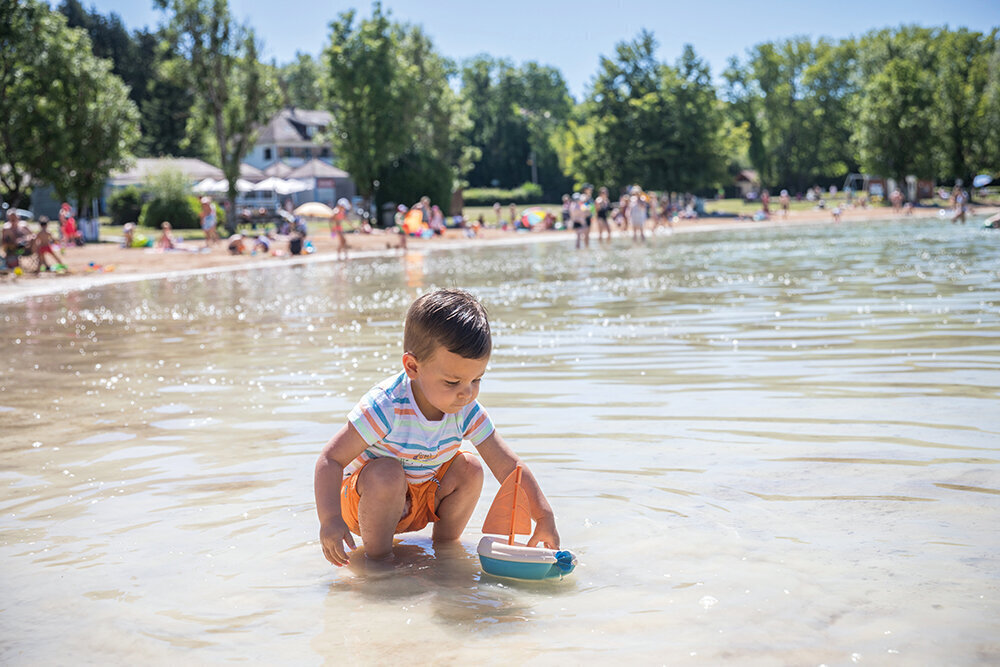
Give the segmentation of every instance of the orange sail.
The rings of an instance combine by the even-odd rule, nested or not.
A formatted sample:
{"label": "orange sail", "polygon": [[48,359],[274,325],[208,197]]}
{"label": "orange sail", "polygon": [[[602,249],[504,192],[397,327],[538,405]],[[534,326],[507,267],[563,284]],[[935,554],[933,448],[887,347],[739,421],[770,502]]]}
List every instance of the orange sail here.
{"label": "orange sail", "polygon": [[483,525],[483,532],[498,535],[508,535],[508,544],[514,544],[514,534],[530,535],[532,531],[529,507],[529,501],[525,492],[521,485],[521,466],[517,466],[504,481],[494,499]]}

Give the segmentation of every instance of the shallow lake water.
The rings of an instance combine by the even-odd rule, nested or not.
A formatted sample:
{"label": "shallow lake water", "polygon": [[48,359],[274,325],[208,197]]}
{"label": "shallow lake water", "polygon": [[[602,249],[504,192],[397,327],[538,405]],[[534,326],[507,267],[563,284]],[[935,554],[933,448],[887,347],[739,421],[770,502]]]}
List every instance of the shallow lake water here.
{"label": "shallow lake water", "polygon": [[[638,664],[997,664],[1000,654],[1000,233],[931,220],[675,234],[636,247],[624,239],[580,253],[565,242],[477,248],[134,283],[1,305],[0,420],[0,664],[256,662],[274,664],[591,664],[615,659]],[[416,294],[440,286],[465,286],[485,301],[494,324],[495,352],[480,396],[504,437],[529,462],[555,509],[563,544],[580,558],[576,571],[562,581],[519,583],[483,576],[473,552],[497,482],[490,478],[460,547],[436,552],[426,531],[402,537],[397,572],[377,579],[327,565],[318,546],[311,473],[318,452],[365,389],[400,367],[402,314]]]}

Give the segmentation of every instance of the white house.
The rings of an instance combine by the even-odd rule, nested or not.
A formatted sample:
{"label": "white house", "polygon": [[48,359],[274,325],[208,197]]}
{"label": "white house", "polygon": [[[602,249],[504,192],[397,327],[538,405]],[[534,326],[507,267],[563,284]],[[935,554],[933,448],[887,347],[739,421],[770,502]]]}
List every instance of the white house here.
{"label": "white house", "polygon": [[263,169],[280,160],[293,167],[297,167],[315,158],[332,161],[331,145],[317,142],[318,135],[325,130],[332,120],[329,112],[318,110],[306,110],[289,107],[281,110],[264,126],[259,130],[256,144],[245,158],[246,162],[258,168]]}

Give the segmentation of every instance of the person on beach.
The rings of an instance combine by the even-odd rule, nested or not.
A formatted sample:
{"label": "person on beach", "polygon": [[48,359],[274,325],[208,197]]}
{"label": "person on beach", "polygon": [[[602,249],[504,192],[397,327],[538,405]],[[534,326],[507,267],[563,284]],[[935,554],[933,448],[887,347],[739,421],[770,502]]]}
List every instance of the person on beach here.
{"label": "person on beach", "polygon": [[179,243],[172,235],[172,226],[170,222],[164,221],[161,225],[161,234],[155,245],[156,249],[163,250],[171,250],[178,249]]}
{"label": "person on beach", "polygon": [[337,259],[348,259],[348,246],[346,236],[343,228],[343,224],[347,214],[346,207],[341,203],[345,200],[340,200],[335,208],[330,220],[331,230],[331,234],[337,241]]}
{"label": "person on beach", "polygon": [[575,192],[572,196],[569,209],[571,225],[576,237],[575,244],[575,248],[579,249],[583,246],[589,247],[589,237],[588,230],[586,226],[586,210],[582,201],[582,196],[579,192]]}
{"label": "person on beach", "polygon": [[50,272],[54,268],[46,260],[46,256],[50,256],[54,261],[56,266],[64,265],[64,260],[57,255],[55,250],[56,246],[56,239],[48,230],[49,219],[43,215],[39,219],[40,230],[32,240],[32,248],[40,263],[34,272],[39,273],[43,267]]}
{"label": "person on beach", "polygon": [[633,231],[633,241],[645,241],[644,229],[647,216],[647,197],[638,186],[633,186],[629,202],[629,213],[628,217]]}
{"label": "person on beach", "polygon": [[956,184],[952,192],[954,211],[951,221],[953,223],[961,222],[962,224],[966,223],[968,195],[960,186]]}
{"label": "person on beach", "polygon": [[895,188],[890,195],[890,201],[893,212],[897,214],[902,212],[903,208],[903,193],[897,188]]}
{"label": "person on beach", "polygon": [[244,236],[239,233],[231,235],[228,239],[227,249],[230,255],[243,255],[246,251],[246,241]]}
{"label": "person on beach", "polygon": [[609,218],[611,207],[608,189],[605,187],[601,187],[598,196],[595,201],[595,214],[598,226],[598,242],[603,241],[606,233],[606,241],[611,241],[611,230],[608,218]]}
{"label": "person on beach", "polygon": [[[521,464],[532,517],[538,523],[527,545],[558,549],[560,541],[552,510],[530,470],[499,435],[477,399],[492,348],[491,332],[486,309],[470,294],[462,290],[442,289],[421,296],[410,305],[404,323],[402,372],[383,380],[366,393],[348,415],[348,420],[323,448],[315,467],[314,485],[322,551],[329,562],[340,567],[348,563],[355,544],[352,534],[361,536],[368,561],[388,561],[392,556],[394,534],[419,530],[432,522],[434,542],[458,542],[479,500],[483,481],[483,468],[480,457],[499,482]],[[480,456],[460,450],[462,440],[471,441]]]}
{"label": "person on beach", "polygon": [[82,235],[78,229],[76,221],[69,204],[64,202],[60,207],[59,216],[59,232],[61,236],[61,241],[64,246],[72,245],[79,246],[85,245]]}
{"label": "person on beach", "polygon": [[217,232],[217,220],[215,208],[210,197],[204,195],[200,200],[201,207],[200,218],[201,227],[205,235],[205,248],[209,247],[215,244],[219,239]]}
{"label": "person on beach", "polygon": [[782,189],[779,195],[779,199],[782,212],[782,218],[787,220],[789,213],[790,201],[790,197],[787,189]]}
{"label": "person on beach", "polygon": [[2,249],[4,254],[5,268],[9,270],[16,270],[20,265],[19,256],[23,251],[29,238],[28,228],[22,224],[15,210],[11,209],[7,213],[7,221],[2,228]]}

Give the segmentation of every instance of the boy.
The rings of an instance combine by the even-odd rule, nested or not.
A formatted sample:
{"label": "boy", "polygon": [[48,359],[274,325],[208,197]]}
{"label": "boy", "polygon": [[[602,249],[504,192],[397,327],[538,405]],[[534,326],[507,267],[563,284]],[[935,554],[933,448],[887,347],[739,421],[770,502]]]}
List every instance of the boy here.
{"label": "boy", "polygon": [[495,477],[501,482],[520,463],[523,467],[523,484],[529,498],[532,518],[538,523],[528,545],[558,549],[559,539],[552,510],[532,474],[494,429],[491,421],[476,399],[492,350],[491,333],[485,308],[468,292],[448,289],[429,293],[415,300],[407,312],[404,331],[403,371],[373,387],[350,413],[347,422],[324,447],[315,468],[315,492],[320,525],[320,540],[325,557],[336,566],[349,563],[348,549],[356,548],[351,532],[361,536],[369,559],[382,561],[392,557],[393,534],[423,529],[431,521],[434,541],[459,541],[479,499],[484,475],[478,457],[458,450],[463,439],[470,440]]}
{"label": "boy", "polygon": [[36,273],[40,272],[43,266],[47,270],[51,271],[53,267],[46,261],[46,255],[51,256],[55,261],[56,266],[65,263],[57,256],[53,246],[55,239],[47,229],[49,221],[48,217],[42,216],[39,219],[40,230],[35,236],[32,242],[34,251],[38,258],[39,264]]}

